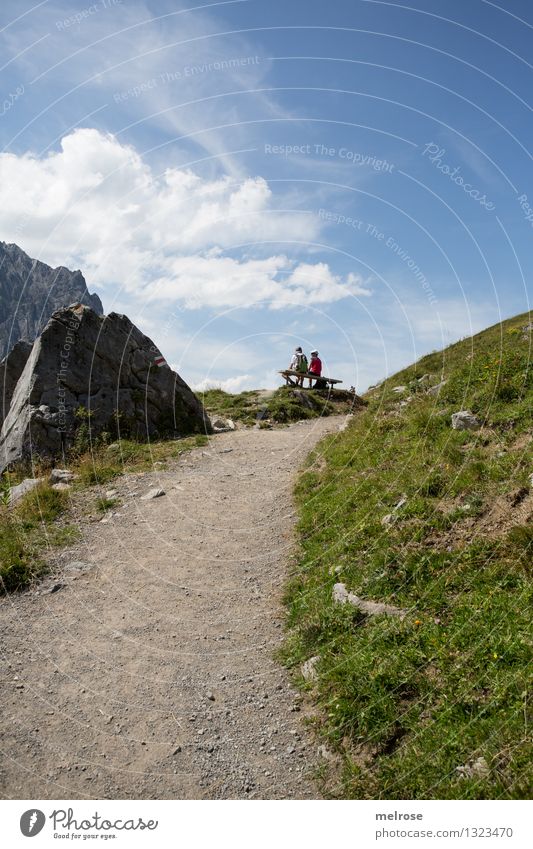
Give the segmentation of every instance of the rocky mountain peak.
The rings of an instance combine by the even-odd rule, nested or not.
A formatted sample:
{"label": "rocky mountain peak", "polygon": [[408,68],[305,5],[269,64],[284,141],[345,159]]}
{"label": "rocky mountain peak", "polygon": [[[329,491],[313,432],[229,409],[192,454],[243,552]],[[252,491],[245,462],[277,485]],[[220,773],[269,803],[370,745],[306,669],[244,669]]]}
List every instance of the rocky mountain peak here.
{"label": "rocky mountain peak", "polygon": [[97,295],[89,293],[85,279],[80,270],[72,271],[63,266],[52,268],[45,263],[30,257],[17,244],[0,242],[0,359],[4,357],[18,341],[33,342],[42,331],[55,311],[75,302],[83,303],[90,307],[98,314],[103,314],[102,303]]}

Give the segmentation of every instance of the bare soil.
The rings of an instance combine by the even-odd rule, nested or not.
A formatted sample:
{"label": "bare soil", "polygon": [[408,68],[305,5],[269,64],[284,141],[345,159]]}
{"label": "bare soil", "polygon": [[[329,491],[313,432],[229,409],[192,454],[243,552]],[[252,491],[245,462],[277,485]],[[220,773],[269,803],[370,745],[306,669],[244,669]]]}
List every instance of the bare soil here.
{"label": "bare soil", "polygon": [[[118,508],[101,523],[81,522],[82,542],[54,556],[50,578],[30,591],[0,600],[0,629],[3,652],[0,793],[3,798],[245,798],[282,799],[317,798],[318,791],[312,777],[318,757],[299,697],[275,656],[283,635],[282,588],[287,576],[295,519],[291,495],[295,471],[321,435],[339,429],[339,416],[272,430],[242,430],[213,437],[206,448],[194,450],[166,471],[124,476],[105,488],[119,491]],[[141,498],[153,487],[161,487],[166,495],[146,501]]]}

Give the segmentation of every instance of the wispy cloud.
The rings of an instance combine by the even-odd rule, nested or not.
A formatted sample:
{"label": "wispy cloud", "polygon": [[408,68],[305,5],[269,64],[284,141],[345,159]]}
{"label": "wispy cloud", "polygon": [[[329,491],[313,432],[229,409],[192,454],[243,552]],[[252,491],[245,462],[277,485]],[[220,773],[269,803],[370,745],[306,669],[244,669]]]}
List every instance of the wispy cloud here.
{"label": "wispy cloud", "polygon": [[[4,51],[18,66],[30,86],[38,92],[46,114],[47,108],[62,109],[74,96],[94,105],[106,105],[121,122],[123,134],[147,126],[169,139],[177,140],[185,160],[202,156],[216,162],[217,168],[234,177],[243,177],[243,170],[238,158],[230,153],[249,140],[249,125],[255,118],[266,119],[288,118],[290,114],[266,88],[265,82],[271,63],[245,35],[228,31],[228,26],[221,16],[227,3],[201,5],[193,9],[183,4],[154,15],[144,2],[129,3],[98,0],[86,8],[95,10],[91,15],[66,3],[52,3],[40,8],[24,22],[24,28],[13,27],[3,35]],[[33,50],[27,52],[27,44],[44,36],[50,36]]]}

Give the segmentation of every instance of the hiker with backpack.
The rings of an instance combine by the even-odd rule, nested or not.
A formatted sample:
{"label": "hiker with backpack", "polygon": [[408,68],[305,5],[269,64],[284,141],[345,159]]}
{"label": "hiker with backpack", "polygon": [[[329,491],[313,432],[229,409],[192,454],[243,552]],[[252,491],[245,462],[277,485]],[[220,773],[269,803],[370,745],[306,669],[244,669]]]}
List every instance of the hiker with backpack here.
{"label": "hiker with backpack", "polygon": [[298,376],[296,379],[298,385],[303,387],[304,375],[308,373],[308,363],[306,355],[302,351],[302,347],[296,347],[290,363],[289,370],[296,372]]}

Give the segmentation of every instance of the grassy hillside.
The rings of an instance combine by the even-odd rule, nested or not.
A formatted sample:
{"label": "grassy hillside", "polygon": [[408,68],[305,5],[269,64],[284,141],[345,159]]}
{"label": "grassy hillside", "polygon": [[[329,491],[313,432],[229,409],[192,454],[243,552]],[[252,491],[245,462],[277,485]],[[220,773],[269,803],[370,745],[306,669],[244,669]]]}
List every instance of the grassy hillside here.
{"label": "grassy hillside", "polygon": [[[316,705],[316,725],[325,745],[324,784],[327,793],[354,798],[520,798],[531,790],[531,705],[527,678],[531,660],[531,566],[533,559],[533,504],[531,316],[525,314],[420,360],[368,393],[369,407],[357,414],[345,432],[326,438],[311,456],[298,484],[300,545],[294,575],[287,590],[290,629],[283,655]],[[337,581],[362,599],[392,604],[407,611],[405,617],[365,614],[355,606],[333,602],[332,589]],[[483,424],[477,432],[451,429],[451,413],[468,408]],[[301,663],[315,656],[315,681],[300,676]]]}

